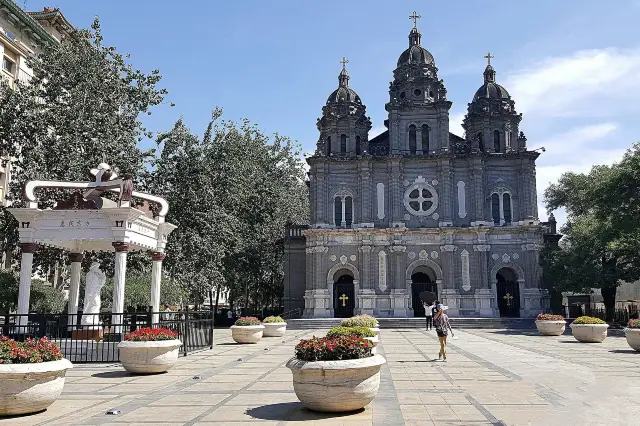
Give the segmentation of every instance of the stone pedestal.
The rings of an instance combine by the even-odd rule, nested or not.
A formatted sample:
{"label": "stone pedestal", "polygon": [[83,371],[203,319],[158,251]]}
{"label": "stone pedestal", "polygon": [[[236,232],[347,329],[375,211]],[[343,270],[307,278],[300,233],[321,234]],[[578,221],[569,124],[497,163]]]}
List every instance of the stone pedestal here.
{"label": "stone pedestal", "polygon": [[550,298],[545,292],[537,288],[526,288],[521,290],[521,297],[520,316],[523,318],[534,318],[540,313],[548,311],[550,304]]}
{"label": "stone pedestal", "polygon": [[331,296],[328,289],[317,289],[315,290],[309,290],[305,291],[305,308],[303,318],[329,318],[333,316],[331,310],[332,305]]}
{"label": "stone pedestal", "polygon": [[390,294],[391,300],[391,317],[410,317],[414,315],[411,309],[409,309],[409,296],[405,289],[392,289]]}
{"label": "stone pedestal", "polygon": [[448,306],[448,310],[446,312],[447,315],[451,317],[456,317],[460,315],[459,306],[460,308],[460,299],[461,297],[457,290],[453,289],[443,289],[439,294],[441,304]]}
{"label": "stone pedestal", "polygon": [[360,289],[358,292],[357,299],[356,314],[364,314],[374,316],[374,312],[376,296],[374,289]]}
{"label": "stone pedestal", "polygon": [[499,312],[495,305],[496,295],[494,294],[494,290],[486,288],[482,288],[477,290],[475,296],[476,302],[476,306],[479,316],[483,318],[495,317],[499,317]]}

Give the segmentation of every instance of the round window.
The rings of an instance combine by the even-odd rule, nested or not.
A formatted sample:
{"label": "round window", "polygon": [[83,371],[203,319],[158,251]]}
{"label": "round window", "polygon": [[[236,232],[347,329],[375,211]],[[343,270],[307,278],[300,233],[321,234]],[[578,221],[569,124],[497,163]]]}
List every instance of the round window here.
{"label": "round window", "polygon": [[420,89],[415,89],[413,92],[416,97],[420,96],[422,92],[421,91]]}
{"label": "round window", "polygon": [[436,210],[438,206],[438,196],[434,187],[425,183],[417,183],[408,187],[404,195],[404,204],[409,213],[418,216],[425,216],[433,214]]}

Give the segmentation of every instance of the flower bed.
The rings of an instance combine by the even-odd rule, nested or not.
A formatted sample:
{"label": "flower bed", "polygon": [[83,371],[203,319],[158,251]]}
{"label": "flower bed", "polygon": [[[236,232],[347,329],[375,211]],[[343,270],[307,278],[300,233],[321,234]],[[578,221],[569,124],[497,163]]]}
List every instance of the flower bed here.
{"label": "flower bed", "polygon": [[279,316],[270,316],[263,319],[263,324],[265,328],[263,334],[264,337],[282,337],[285,333],[287,324],[284,319]]}
{"label": "flower bed", "polygon": [[350,327],[338,326],[334,327],[327,332],[327,337],[335,338],[345,336],[368,337],[375,337],[375,333],[368,327]]}
{"label": "flower bed", "polygon": [[566,321],[561,315],[547,314],[540,313],[536,319],[536,327],[542,335],[553,336],[558,336],[563,334],[565,330]]}
{"label": "flower bed", "polygon": [[54,402],[61,394],[64,386],[66,371],[72,367],[71,363],[65,359],[57,346],[46,338],[38,339],[29,339],[24,342],[17,342],[6,337],[0,337],[0,401],[0,416],[26,414],[44,410]]}
{"label": "flower bed", "polygon": [[235,324],[231,327],[233,340],[238,343],[256,343],[263,337],[263,333],[265,326],[261,324],[260,319],[253,317],[241,317],[236,320]]}
{"label": "flower bed", "polygon": [[604,321],[598,318],[582,316],[575,319],[571,325],[572,333],[575,339],[581,342],[588,343],[599,343],[605,340],[607,334],[608,324]]}
{"label": "flower bed", "polygon": [[628,321],[627,328],[624,329],[625,335],[627,342],[631,348],[635,350],[640,352],[640,319],[632,319]]}
{"label": "flower bed", "polygon": [[124,369],[132,373],[139,373],[144,374],[165,372],[174,366],[178,359],[179,348],[183,344],[178,338],[178,332],[165,328],[141,328],[125,335],[124,341],[119,343],[119,358]]}
{"label": "flower bed", "polygon": [[236,320],[236,321],[234,325],[239,326],[254,326],[261,325],[261,323],[259,319],[255,317],[241,317]]}
{"label": "flower bed", "polygon": [[366,338],[349,335],[348,336],[315,338],[300,341],[295,349],[295,357],[289,360],[286,366],[292,370],[294,390],[299,400],[308,408],[319,411],[334,412],[352,411],[362,408],[371,402],[378,392],[380,381],[380,368],[386,361],[382,356],[372,354],[373,343]]}
{"label": "flower bed", "polygon": [[375,333],[377,338],[379,335],[378,321],[374,317],[364,314],[363,315],[359,315],[346,319],[341,322],[341,326],[348,327],[367,327],[372,329]]}

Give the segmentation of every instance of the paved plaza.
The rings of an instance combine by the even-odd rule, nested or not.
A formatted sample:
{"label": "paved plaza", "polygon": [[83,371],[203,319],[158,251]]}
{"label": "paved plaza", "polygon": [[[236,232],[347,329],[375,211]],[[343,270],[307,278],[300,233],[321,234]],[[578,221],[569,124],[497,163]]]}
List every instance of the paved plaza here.
{"label": "paved plaza", "polygon": [[[450,341],[448,362],[434,362],[438,349],[436,333],[419,330],[382,329],[379,350],[389,360],[382,370],[380,393],[364,411],[347,414],[329,415],[307,411],[301,407],[293,391],[290,371],[284,366],[299,339],[313,335],[324,335],[324,331],[288,331],[284,338],[264,338],[256,345],[237,345],[232,342],[229,330],[216,330],[216,346],[212,349],[180,358],[178,365],[166,374],[146,376],[131,376],[116,364],[92,364],[78,365],[68,372],[64,395],[45,412],[36,415],[0,420],[0,425],[95,425],[102,424],[157,425],[246,425],[254,422],[269,425],[286,425],[304,422],[316,425],[518,425],[631,425],[639,423],[640,354],[630,350],[622,334],[613,332],[602,344],[580,344],[572,336],[542,337],[533,331],[475,330],[458,331],[459,339]],[[106,415],[107,409],[120,409],[120,415]]]}

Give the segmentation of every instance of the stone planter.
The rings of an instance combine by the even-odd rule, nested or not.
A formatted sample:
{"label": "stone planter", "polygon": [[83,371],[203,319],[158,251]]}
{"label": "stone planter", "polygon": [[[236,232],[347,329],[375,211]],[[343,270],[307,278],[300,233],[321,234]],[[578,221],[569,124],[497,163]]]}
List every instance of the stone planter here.
{"label": "stone planter", "polygon": [[[38,363],[22,364],[0,364],[0,416],[17,415],[39,412],[47,408],[59,397],[63,390],[66,371],[74,366],[66,358],[62,360]],[[16,424],[21,423],[18,419]]]}
{"label": "stone planter", "polygon": [[263,330],[266,328],[262,325],[252,326],[239,326],[233,325],[231,327],[233,340],[238,343],[245,343],[250,344],[257,343],[263,336]]}
{"label": "stone planter", "polygon": [[281,337],[285,335],[287,323],[283,322],[281,323],[263,323],[264,329],[263,333],[263,337]]}
{"label": "stone planter", "polygon": [[381,337],[379,336],[380,332],[380,328],[378,327],[374,327],[376,328],[371,328],[371,330],[375,333],[377,338]]}
{"label": "stone planter", "polygon": [[364,339],[372,342],[374,346],[371,352],[372,352],[373,356],[377,354],[377,345],[379,341],[379,338],[377,337],[365,337]]}
{"label": "stone planter", "polygon": [[572,333],[575,339],[581,342],[588,343],[600,343],[606,339],[607,335],[608,324],[573,324],[573,322],[570,326],[572,330]]}
{"label": "stone planter", "polygon": [[350,360],[309,362],[291,358],[287,363],[287,367],[292,370],[294,390],[299,400],[309,409],[325,412],[345,412],[361,409],[370,403],[375,397],[379,389],[380,381],[380,368],[387,361],[380,354],[367,358]]}
{"label": "stone planter", "polygon": [[624,330],[626,339],[628,344],[633,349],[640,352],[640,329],[636,328],[625,328]]}
{"label": "stone planter", "polygon": [[547,336],[558,336],[563,334],[565,330],[566,321],[562,320],[554,321],[548,321],[550,320],[544,321],[536,320],[536,327],[540,334]]}
{"label": "stone planter", "polygon": [[175,339],[170,340],[146,341],[123,341],[118,344],[120,362],[125,369],[131,373],[145,374],[162,373],[167,371],[174,366],[178,358],[179,348],[182,344],[181,340]]}

